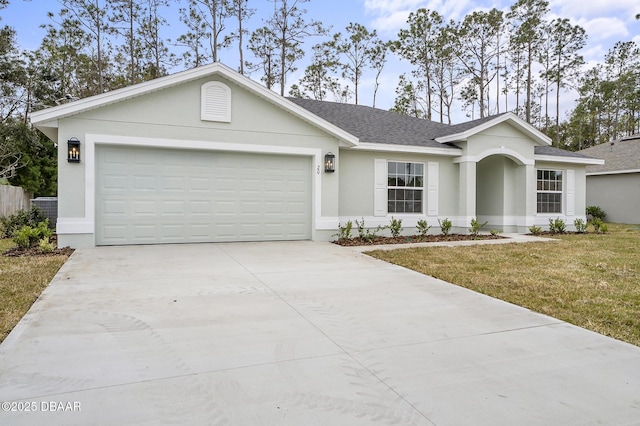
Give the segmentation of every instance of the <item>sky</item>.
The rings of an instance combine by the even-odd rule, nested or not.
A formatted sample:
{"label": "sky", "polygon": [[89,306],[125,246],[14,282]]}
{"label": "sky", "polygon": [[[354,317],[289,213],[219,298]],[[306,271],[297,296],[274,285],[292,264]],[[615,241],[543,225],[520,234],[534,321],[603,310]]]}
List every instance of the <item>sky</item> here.
{"label": "sky", "polygon": [[[331,33],[342,31],[351,22],[357,22],[371,30],[375,29],[383,40],[395,39],[399,30],[406,26],[406,20],[410,12],[423,8],[437,11],[448,21],[452,19],[459,21],[467,14],[476,10],[489,10],[494,7],[506,12],[516,0],[477,1],[465,0],[312,0],[302,5],[307,11],[306,18],[320,21],[327,27],[331,27]],[[578,24],[586,30],[588,38],[586,47],[581,51],[588,67],[603,61],[606,53],[618,41],[634,41],[640,44],[640,21],[635,19],[635,15],[640,12],[640,0],[549,0],[551,12],[549,18],[568,18],[574,25]],[[47,11],[56,12],[62,7],[56,0],[9,0],[9,6],[0,12],[0,25],[9,25],[17,30],[18,43],[22,49],[37,49],[45,32],[39,26],[49,22]],[[387,109],[393,107],[399,74],[410,72],[409,64],[390,54],[390,59],[382,75],[376,107]],[[249,6],[258,10],[247,27],[252,30],[263,25],[263,20],[273,11],[273,3],[268,0],[249,0]],[[171,23],[164,37],[175,37],[185,31],[178,19],[177,4],[168,9],[163,16]],[[373,75],[365,75],[359,103],[372,105]],[[220,53],[221,61],[237,69],[237,56],[235,47]],[[561,111],[568,111],[573,107],[576,97],[575,91],[561,94]],[[288,77],[288,84],[296,83],[301,78],[307,63],[303,59],[298,71]],[[325,39],[314,37],[307,42],[305,50],[310,51],[312,45]],[[467,120],[464,111],[454,115],[454,123]],[[251,78],[260,79],[257,74]]]}

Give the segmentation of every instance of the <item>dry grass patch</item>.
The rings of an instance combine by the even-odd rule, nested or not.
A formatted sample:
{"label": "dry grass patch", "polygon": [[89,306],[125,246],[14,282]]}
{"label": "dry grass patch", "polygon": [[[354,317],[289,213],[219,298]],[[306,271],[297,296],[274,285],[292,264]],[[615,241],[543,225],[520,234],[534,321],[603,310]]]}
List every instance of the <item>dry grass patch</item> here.
{"label": "dry grass patch", "polygon": [[13,328],[26,313],[67,259],[69,255],[39,256],[7,257],[1,254],[15,246],[10,239],[2,239],[0,243],[0,342],[4,340]]}
{"label": "dry grass patch", "polygon": [[609,234],[576,234],[557,236],[558,241],[520,244],[487,245],[462,247],[434,247],[401,249],[392,251],[371,251],[369,255],[530,309],[615,338],[640,346],[640,227],[625,225],[609,225]]}

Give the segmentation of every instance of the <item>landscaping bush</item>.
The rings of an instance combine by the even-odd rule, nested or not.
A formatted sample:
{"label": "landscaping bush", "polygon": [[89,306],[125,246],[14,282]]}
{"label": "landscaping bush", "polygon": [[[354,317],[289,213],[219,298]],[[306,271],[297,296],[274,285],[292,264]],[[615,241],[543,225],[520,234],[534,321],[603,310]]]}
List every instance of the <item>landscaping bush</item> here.
{"label": "landscaping bush", "polygon": [[39,242],[39,247],[41,252],[44,253],[51,253],[56,249],[56,245],[47,238],[42,238]]}
{"label": "landscaping bush", "polygon": [[40,208],[34,206],[29,210],[21,210],[12,215],[0,219],[0,234],[2,238],[12,238],[14,234],[20,230],[25,226],[33,227],[37,227],[38,223],[48,221],[44,213]]}
{"label": "landscaping bush", "polygon": [[363,217],[361,221],[355,220],[358,231],[358,234],[360,238],[368,242],[372,242],[376,237],[378,232],[387,228],[379,225],[376,229],[372,230],[365,227],[365,222]]}
{"label": "landscaping bush", "polygon": [[26,249],[34,245],[43,239],[48,242],[52,234],[52,232],[48,225],[49,225],[48,219],[43,220],[45,221],[40,222],[34,227],[25,225],[16,232],[14,234],[12,238],[15,243],[21,248]]}
{"label": "landscaping bush", "polygon": [[587,224],[582,219],[578,218],[577,217],[574,221],[574,225],[577,233],[584,233],[586,230]]}
{"label": "landscaping bush", "polygon": [[606,213],[598,206],[589,206],[587,207],[586,208],[586,213],[588,217],[592,220],[596,218],[601,219],[599,220],[604,221],[605,216],[606,218]]}
{"label": "landscaping bush", "polygon": [[551,234],[564,234],[566,231],[566,227],[565,223],[562,219],[558,218],[554,219],[549,219],[549,230]]}
{"label": "landscaping bush", "polygon": [[418,232],[420,236],[426,236],[431,226],[429,226],[426,220],[422,219],[417,221],[417,225],[416,227]]}
{"label": "landscaping bush", "polygon": [[542,228],[534,225],[533,224],[530,228],[529,226],[529,232],[533,235],[540,235],[542,232]]}
{"label": "landscaping bush", "polygon": [[403,228],[402,227],[402,219],[397,220],[393,217],[392,216],[391,221],[389,227],[392,237],[398,237],[400,234]]}
{"label": "landscaping bush", "polygon": [[441,230],[442,234],[446,236],[447,234],[448,236],[451,230],[452,224],[452,222],[447,218],[446,218],[442,221],[438,220]]}
{"label": "landscaping bush", "polygon": [[338,233],[333,236],[337,236],[339,240],[348,240],[350,239],[352,235],[351,235],[353,224],[351,220],[350,220],[343,226],[342,227],[339,223],[338,229]]}
{"label": "landscaping bush", "polygon": [[478,237],[480,230],[489,222],[485,222],[481,225],[477,219],[478,218],[474,218],[472,219],[471,220],[471,226],[469,229],[469,231],[474,238],[474,239]]}
{"label": "landscaping bush", "polygon": [[594,217],[591,221],[591,223],[594,229],[594,232],[599,233],[600,233],[603,226],[605,226],[603,222],[600,218]]}

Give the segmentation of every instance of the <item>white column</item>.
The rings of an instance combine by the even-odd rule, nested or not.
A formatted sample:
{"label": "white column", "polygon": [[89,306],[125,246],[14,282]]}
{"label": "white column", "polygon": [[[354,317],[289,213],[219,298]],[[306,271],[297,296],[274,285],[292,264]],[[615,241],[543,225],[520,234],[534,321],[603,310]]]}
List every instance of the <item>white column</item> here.
{"label": "white column", "polygon": [[525,208],[525,223],[521,226],[527,227],[527,228],[535,224],[535,219],[537,212],[537,177],[535,167],[534,165],[524,165],[525,169],[525,189],[524,193],[525,199],[523,200]]}
{"label": "white column", "polygon": [[458,227],[468,227],[472,218],[476,217],[476,162],[469,161],[459,163],[460,170],[459,195],[459,209],[458,216],[459,220]]}

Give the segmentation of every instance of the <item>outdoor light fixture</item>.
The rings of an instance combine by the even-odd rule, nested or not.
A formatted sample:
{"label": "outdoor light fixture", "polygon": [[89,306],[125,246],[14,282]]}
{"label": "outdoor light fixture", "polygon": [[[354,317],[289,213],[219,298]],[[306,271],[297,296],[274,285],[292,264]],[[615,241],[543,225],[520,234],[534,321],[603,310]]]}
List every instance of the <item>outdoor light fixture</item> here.
{"label": "outdoor light fixture", "polygon": [[80,141],[75,137],[73,137],[67,141],[68,147],[68,162],[75,163],[80,163]]}
{"label": "outdoor light fixture", "polygon": [[333,173],[335,170],[335,156],[333,153],[329,152],[325,155],[324,159],[325,161],[325,172],[328,173]]}

